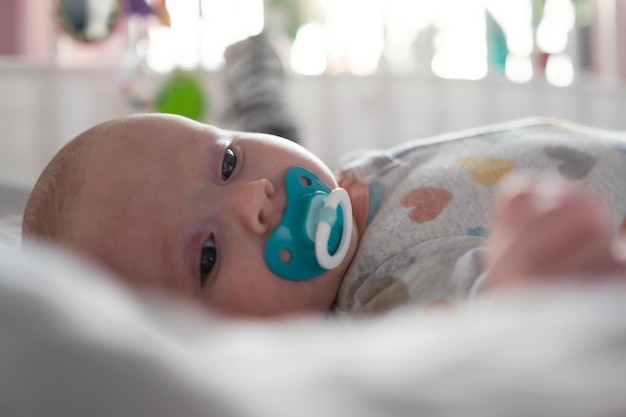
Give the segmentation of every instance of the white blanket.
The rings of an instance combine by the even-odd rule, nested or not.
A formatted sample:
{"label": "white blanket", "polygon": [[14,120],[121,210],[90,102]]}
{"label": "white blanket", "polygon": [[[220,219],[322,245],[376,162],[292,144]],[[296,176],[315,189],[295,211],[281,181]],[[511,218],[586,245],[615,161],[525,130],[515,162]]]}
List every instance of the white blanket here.
{"label": "white blanket", "polygon": [[600,288],[550,294],[528,294],[495,303],[483,300],[459,310],[425,314],[409,308],[385,317],[354,321],[306,318],[270,323],[232,322],[210,316],[173,301],[150,296],[140,299],[93,267],[46,248],[25,248],[24,252],[0,250],[0,415],[57,416],[241,416],[245,417],[446,416],[482,417],[497,416],[625,416],[626,408],[626,287]]}
{"label": "white blanket", "polygon": [[16,249],[20,247],[21,241],[21,234],[22,214],[15,214],[6,216],[0,217],[0,248],[5,249]]}

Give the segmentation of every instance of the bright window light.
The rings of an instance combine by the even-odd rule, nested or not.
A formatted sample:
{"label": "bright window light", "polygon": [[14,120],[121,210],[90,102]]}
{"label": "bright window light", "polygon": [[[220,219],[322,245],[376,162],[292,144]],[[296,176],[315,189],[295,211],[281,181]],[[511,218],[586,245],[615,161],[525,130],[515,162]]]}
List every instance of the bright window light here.
{"label": "bright window light", "polygon": [[325,23],[328,51],[328,71],[333,72],[347,72],[355,74],[367,74],[376,71],[384,47],[383,16],[383,0],[320,0],[320,4],[325,12]]}
{"label": "bright window light", "polygon": [[201,65],[205,68],[215,70],[220,68],[223,63],[223,54],[226,46],[261,32],[264,25],[263,0],[205,0],[197,1],[167,0],[166,4],[171,21],[171,27],[155,27],[150,30],[150,43],[147,61],[151,69],[162,74],[170,71],[174,68],[193,69]]}
{"label": "bright window light", "polygon": [[[223,63],[223,53],[226,47],[234,43],[260,33],[264,27],[264,13],[263,0],[202,0],[202,28],[201,59],[203,67],[210,69],[219,69]],[[171,0],[178,2],[182,0]]]}
{"label": "bright window light", "polygon": [[[571,60],[564,55],[568,40],[568,33],[576,22],[572,0],[546,0],[536,37],[533,33],[533,1],[526,0],[300,0],[311,9],[315,9],[317,19],[304,25],[298,30],[289,53],[290,63],[295,73],[317,75],[327,72],[363,75],[377,72],[382,54],[389,69],[406,73],[429,66],[435,75],[443,78],[476,80],[487,76],[488,68],[485,11],[489,11],[505,33],[508,52],[505,73],[509,80],[520,84],[533,78],[532,56],[535,39],[540,50],[550,54],[550,82],[556,85],[566,85],[574,80]],[[167,0],[166,5],[171,18],[171,27],[151,27],[146,62],[155,72],[166,73],[176,68],[192,69],[198,66],[218,71],[223,64],[223,54],[226,47],[238,41],[261,32],[264,27],[263,0]]]}
{"label": "bright window light", "polygon": [[[438,9],[435,16],[435,24],[439,31],[435,38],[435,55],[432,62],[432,70],[438,76],[444,78],[476,80],[486,76],[488,70],[484,7],[479,7],[477,1],[463,0],[438,0]],[[455,13],[450,13],[453,9]]]}
{"label": "bright window light", "polygon": [[522,57],[513,55],[509,55],[506,62],[505,71],[506,77],[511,81],[517,83],[524,83],[528,82],[532,79],[533,75],[533,71],[532,60],[527,56]]}
{"label": "bright window light", "polygon": [[563,87],[571,85],[574,79],[574,70],[572,62],[569,56],[565,54],[558,54],[549,56],[546,66],[545,76],[547,81],[554,86]]}
{"label": "bright window light", "polygon": [[415,47],[415,42],[422,31],[432,24],[435,7],[435,3],[428,0],[386,0],[385,5],[384,21],[385,27],[385,45],[384,54],[390,69],[400,73],[411,73],[417,69],[418,65]]}
{"label": "bright window light", "polygon": [[174,69],[175,61],[172,57],[174,56],[175,44],[169,27],[160,27],[155,27],[150,30],[150,39],[147,57],[147,62],[150,68],[155,72],[163,74],[168,73]]}
{"label": "bright window light", "polygon": [[305,75],[319,75],[324,73],[327,68],[327,63],[325,39],[324,28],[318,23],[310,23],[301,27],[298,31],[291,49],[291,67],[296,72]]}
{"label": "bright window light", "polygon": [[568,32],[573,28],[575,21],[575,14],[574,7],[571,0],[547,0],[545,4],[543,17],[537,29],[536,41],[539,48],[546,53],[554,54],[559,53],[564,51],[567,45],[568,39]]}
{"label": "bright window light", "polygon": [[533,51],[534,41],[532,22],[533,14],[530,0],[486,0],[487,8],[494,18],[501,26],[507,37],[507,47],[512,55],[522,57],[531,55]]}

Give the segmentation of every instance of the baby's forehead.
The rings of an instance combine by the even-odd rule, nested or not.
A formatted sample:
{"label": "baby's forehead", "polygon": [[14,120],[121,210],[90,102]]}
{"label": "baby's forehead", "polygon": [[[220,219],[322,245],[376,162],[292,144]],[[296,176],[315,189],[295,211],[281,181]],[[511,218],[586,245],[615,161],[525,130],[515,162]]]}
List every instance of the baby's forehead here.
{"label": "baby's forehead", "polygon": [[124,155],[144,154],[148,150],[179,142],[184,138],[192,136],[197,129],[192,126],[177,119],[140,117],[142,118],[133,118],[116,123],[108,127],[100,136],[97,141],[97,150],[98,156],[109,154],[117,155],[121,160]]}

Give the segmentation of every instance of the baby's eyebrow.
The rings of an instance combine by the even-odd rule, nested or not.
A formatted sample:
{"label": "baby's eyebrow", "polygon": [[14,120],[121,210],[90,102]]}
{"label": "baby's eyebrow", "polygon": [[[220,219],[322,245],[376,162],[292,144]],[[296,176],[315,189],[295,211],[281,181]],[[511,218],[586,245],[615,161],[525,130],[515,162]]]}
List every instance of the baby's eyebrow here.
{"label": "baby's eyebrow", "polygon": [[198,175],[199,178],[208,178],[216,180],[217,170],[215,167],[218,160],[219,150],[217,140],[210,140],[202,139],[202,130],[190,140],[193,145],[190,149],[189,155],[186,155],[187,161],[185,162],[193,168],[194,175]]}

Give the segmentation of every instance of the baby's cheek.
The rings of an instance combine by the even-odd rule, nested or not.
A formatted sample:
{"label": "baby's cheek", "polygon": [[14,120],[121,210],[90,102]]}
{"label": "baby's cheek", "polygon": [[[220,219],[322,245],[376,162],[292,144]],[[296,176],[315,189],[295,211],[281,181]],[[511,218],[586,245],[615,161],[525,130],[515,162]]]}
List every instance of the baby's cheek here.
{"label": "baby's cheek", "polygon": [[353,217],[359,233],[363,233],[369,212],[369,186],[358,179],[350,175],[341,176],[338,181],[340,187],[344,188],[349,194],[353,210]]}

